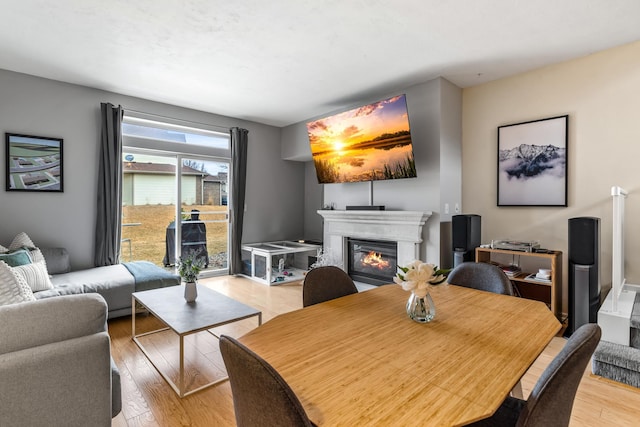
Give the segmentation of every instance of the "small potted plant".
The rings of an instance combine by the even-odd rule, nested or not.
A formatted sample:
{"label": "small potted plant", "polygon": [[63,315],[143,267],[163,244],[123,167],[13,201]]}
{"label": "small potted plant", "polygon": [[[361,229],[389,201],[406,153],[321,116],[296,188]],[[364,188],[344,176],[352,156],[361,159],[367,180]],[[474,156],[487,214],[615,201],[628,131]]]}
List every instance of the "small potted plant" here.
{"label": "small potted plant", "polygon": [[204,266],[205,265],[205,261],[203,257],[198,257],[198,253],[195,251],[188,251],[185,256],[180,257],[177,264],[178,268],[178,273],[185,284],[185,291],[184,295],[185,299],[189,304],[195,301],[197,297],[197,279],[198,275]]}

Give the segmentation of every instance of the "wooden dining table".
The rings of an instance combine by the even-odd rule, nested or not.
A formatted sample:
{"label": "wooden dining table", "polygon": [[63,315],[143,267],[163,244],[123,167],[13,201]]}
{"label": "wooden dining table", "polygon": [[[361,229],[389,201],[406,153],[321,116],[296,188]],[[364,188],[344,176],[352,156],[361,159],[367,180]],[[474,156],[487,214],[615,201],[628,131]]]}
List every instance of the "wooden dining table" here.
{"label": "wooden dining table", "polygon": [[279,315],[239,339],[269,363],[284,377],[298,397],[311,420],[320,426],[447,426],[462,425],[491,416],[561,327],[554,315],[542,302],[444,284],[432,287],[431,294],[437,310],[435,320],[425,324],[415,322],[407,316],[405,307],[409,294],[396,285],[387,285]]}

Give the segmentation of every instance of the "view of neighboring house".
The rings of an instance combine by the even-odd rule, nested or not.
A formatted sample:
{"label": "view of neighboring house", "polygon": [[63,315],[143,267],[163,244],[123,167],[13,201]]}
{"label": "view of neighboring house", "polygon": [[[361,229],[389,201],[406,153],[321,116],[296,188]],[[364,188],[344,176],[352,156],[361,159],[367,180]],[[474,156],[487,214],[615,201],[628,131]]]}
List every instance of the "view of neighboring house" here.
{"label": "view of neighboring house", "polygon": [[[175,165],[158,163],[123,162],[123,182],[122,186],[123,206],[136,205],[175,205]],[[218,206],[227,204],[227,173],[220,173],[216,175],[211,175],[188,166],[182,166],[182,203],[188,205],[203,205]]]}

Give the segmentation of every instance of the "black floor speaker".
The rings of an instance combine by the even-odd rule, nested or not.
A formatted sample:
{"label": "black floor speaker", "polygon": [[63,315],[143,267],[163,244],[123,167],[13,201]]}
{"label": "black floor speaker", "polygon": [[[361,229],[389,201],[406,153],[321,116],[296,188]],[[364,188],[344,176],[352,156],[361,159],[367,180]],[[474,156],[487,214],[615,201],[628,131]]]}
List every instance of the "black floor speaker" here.
{"label": "black floor speaker", "polygon": [[452,233],[453,265],[455,267],[462,263],[475,260],[475,249],[481,245],[481,216],[474,214],[464,214],[462,215],[456,215],[452,216]]}
{"label": "black floor speaker", "polygon": [[568,337],[578,328],[584,324],[597,322],[597,314],[600,304],[600,279],[599,275],[600,255],[600,219],[593,217],[577,217],[568,219],[568,252],[569,270],[568,274],[569,280],[568,292],[569,302],[568,325],[564,335]]}

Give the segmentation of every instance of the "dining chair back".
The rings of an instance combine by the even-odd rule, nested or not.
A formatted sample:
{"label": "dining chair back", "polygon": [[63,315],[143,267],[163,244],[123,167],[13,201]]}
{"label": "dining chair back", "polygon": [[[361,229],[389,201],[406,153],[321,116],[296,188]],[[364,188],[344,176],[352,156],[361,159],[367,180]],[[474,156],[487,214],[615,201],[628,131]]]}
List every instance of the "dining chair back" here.
{"label": "dining chair back", "polygon": [[233,338],[225,335],[220,335],[220,349],[227,371],[232,391],[236,422],[238,427],[275,427],[286,426],[299,427],[313,426],[299,400],[288,384],[274,368],[258,355],[241,343]]}
{"label": "dining chair back", "polygon": [[455,267],[448,275],[447,282],[456,285],[506,295],[514,295],[512,283],[503,271],[498,267],[494,265],[486,263],[464,262]]}
{"label": "dining chair back", "polygon": [[575,331],[560,352],[542,373],[526,401],[510,397],[506,399],[492,417],[472,424],[476,427],[491,426],[499,427],[504,426],[533,427],[562,426],[569,426],[573,405],[578,387],[584,374],[587,365],[600,340],[601,330],[597,324],[585,324]]}
{"label": "dining chair back", "polygon": [[343,270],[335,266],[322,266],[310,270],[306,275],[303,284],[303,306],[305,307],[359,292],[350,276]]}
{"label": "dining chair back", "polygon": [[586,368],[600,340],[601,330],[597,324],[585,324],[574,333],[561,351],[544,371],[531,392],[524,410],[520,417],[520,423],[524,426],[538,426],[563,425],[568,426],[576,393]]}

